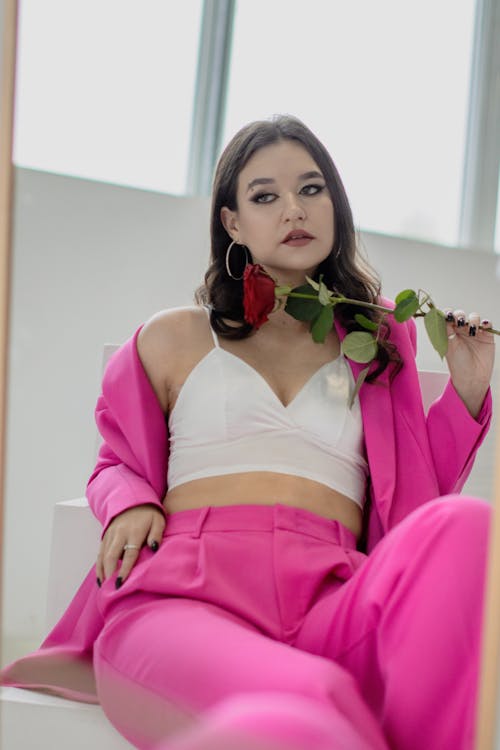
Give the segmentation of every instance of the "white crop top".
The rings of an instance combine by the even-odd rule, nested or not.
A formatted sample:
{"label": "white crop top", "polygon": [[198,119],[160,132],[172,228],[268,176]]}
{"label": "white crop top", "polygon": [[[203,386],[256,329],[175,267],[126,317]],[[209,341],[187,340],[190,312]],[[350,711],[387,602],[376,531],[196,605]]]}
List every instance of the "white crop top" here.
{"label": "white crop top", "polygon": [[290,403],[285,407],[264,378],[251,366],[237,356],[221,348],[215,332],[211,329],[215,346],[192,369],[181,388],[176,402],[168,417],[170,444],[167,481],[169,489],[189,481],[212,476],[253,471],[268,471],[300,476],[319,482],[345,495],[363,508],[367,470],[367,464],[363,456],[363,430],[358,398],[350,410],[347,403],[355,382],[350,367],[342,355],[320,367],[305,384]]}

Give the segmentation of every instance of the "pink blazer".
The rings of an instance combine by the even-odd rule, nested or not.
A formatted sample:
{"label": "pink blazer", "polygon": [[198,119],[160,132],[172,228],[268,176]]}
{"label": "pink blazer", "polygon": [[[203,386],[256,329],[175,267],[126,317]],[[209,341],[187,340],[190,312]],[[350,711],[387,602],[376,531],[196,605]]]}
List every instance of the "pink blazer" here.
{"label": "pink blazer", "polygon": [[[416,332],[414,320],[402,324],[392,323],[391,339],[397,346],[404,362],[403,368],[391,384],[386,371],[378,384],[363,384],[359,394],[370,475],[369,496],[365,511],[365,551],[369,554],[380,539],[396,524],[418,506],[436,497],[460,491],[471,470],[475,455],[489,427],[492,408],[490,391],[476,420],[472,418],[449,380],[442,395],[431,407],[426,418],[424,414],[415,360]],[[113,518],[125,509],[144,503],[153,503],[159,507],[166,490],[168,455],[168,435],[165,417],[139,358],[136,343],[140,329],[113,355],[106,369],[96,409],[96,420],[103,439],[96,466],[87,486],[89,504],[105,530]],[[97,702],[92,666],[93,644],[103,625],[97,604],[97,586],[93,567],[65,612],[38,651],[5,668],[1,674],[4,684],[49,689],[70,698],[91,702]],[[363,366],[350,362],[355,379]],[[335,324],[341,341],[346,333],[340,324]]]}
{"label": "pink blazer", "polygon": [[[459,492],[470,472],[475,454],[487,431],[491,418],[491,392],[487,396],[476,420],[471,417],[450,381],[439,399],[432,405],[426,418],[424,414],[415,360],[416,332],[414,320],[403,324],[393,323],[391,337],[404,360],[404,367],[391,384],[386,371],[375,385],[363,384],[359,395],[371,482],[366,522],[368,554],[387,531],[414,509],[426,501],[448,493]],[[96,408],[96,421],[104,440],[95,469],[87,485],[87,496],[92,509],[105,530],[114,516],[132,506],[146,502],[160,505],[167,488],[168,436],[165,419],[139,359],[136,344],[139,329],[109,361],[103,382],[103,389]],[[350,362],[355,379],[364,365]],[[337,323],[337,331],[341,340],[346,336],[345,329]]]}

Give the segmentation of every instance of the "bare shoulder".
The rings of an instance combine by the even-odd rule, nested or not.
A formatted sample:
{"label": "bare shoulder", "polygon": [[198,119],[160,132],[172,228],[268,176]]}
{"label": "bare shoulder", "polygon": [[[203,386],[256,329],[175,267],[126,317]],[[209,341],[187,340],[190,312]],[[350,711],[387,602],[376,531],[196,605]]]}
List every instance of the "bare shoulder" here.
{"label": "bare shoulder", "polygon": [[138,349],[142,360],[142,355],[168,353],[169,348],[174,352],[179,344],[198,336],[207,328],[207,315],[203,308],[196,306],[189,306],[163,310],[155,314],[145,323],[138,336]]}
{"label": "bare shoulder", "polygon": [[137,341],[138,354],[164,411],[168,411],[169,393],[171,386],[177,379],[178,373],[188,366],[191,360],[196,360],[207,339],[207,314],[203,308],[195,306],[168,309],[158,312],[147,321],[140,332]]}

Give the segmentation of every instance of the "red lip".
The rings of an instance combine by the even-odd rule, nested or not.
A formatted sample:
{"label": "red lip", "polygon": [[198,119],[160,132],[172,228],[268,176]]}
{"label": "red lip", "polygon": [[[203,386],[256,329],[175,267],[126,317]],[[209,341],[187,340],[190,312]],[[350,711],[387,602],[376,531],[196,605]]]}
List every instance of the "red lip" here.
{"label": "red lip", "polygon": [[314,237],[304,230],[293,230],[283,239],[283,243],[285,243],[293,237],[296,238],[305,238],[314,239]]}

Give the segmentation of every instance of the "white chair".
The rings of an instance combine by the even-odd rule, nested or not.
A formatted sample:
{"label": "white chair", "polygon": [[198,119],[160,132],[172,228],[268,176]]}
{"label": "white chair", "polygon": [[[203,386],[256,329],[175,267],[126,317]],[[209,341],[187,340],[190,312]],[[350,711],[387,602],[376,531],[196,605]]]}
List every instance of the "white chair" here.
{"label": "white chair", "polygon": [[[89,705],[14,688],[1,688],[2,729],[0,747],[4,750],[49,750],[66,750],[69,745],[74,750],[91,747],[104,748],[108,750],[125,750],[132,746],[118,734],[106,719],[100,707]],[[56,503],[54,513],[47,605],[47,625],[50,630],[60,617],[96,558],[101,532],[99,524],[90,510],[85,497]],[[446,373],[420,370],[419,374],[425,411],[442,392],[448,377]],[[105,347],[104,359],[105,363],[116,347],[109,345]]]}

